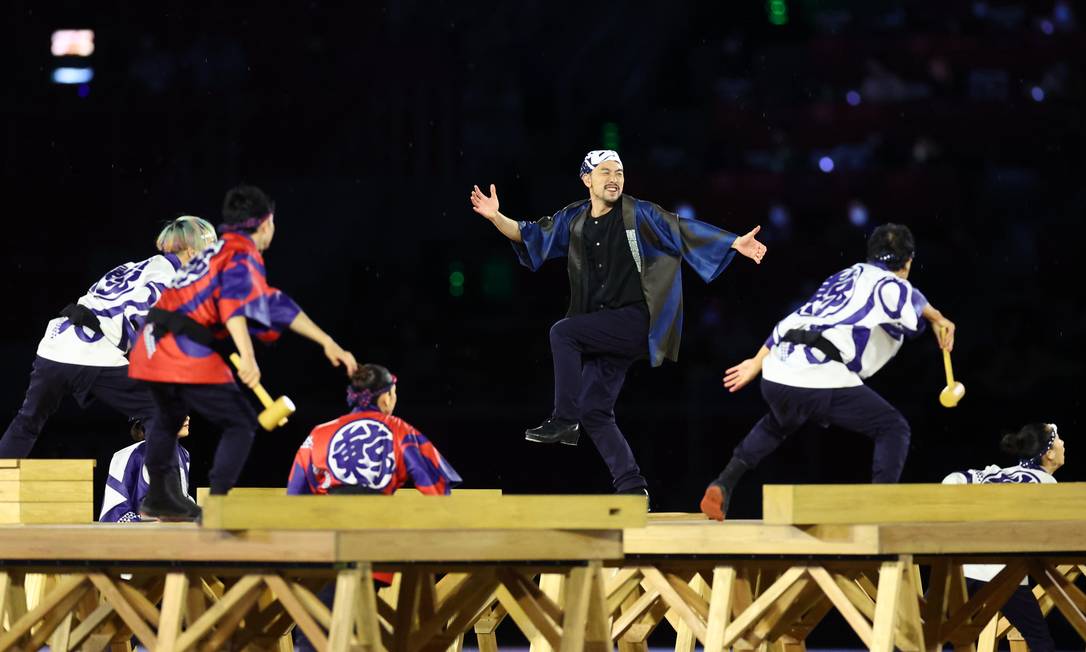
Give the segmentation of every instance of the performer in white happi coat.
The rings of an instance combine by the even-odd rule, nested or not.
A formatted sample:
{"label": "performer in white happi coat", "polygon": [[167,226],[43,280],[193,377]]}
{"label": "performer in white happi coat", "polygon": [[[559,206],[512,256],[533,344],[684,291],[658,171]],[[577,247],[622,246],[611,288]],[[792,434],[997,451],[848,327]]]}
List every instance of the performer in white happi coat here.
{"label": "performer in white happi coat", "polygon": [[738,445],[725,469],[707,488],[700,507],[708,517],[723,521],[732,492],[742,474],[776,450],[788,436],[809,422],[824,426],[833,425],[863,434],[874,441],[872,481],[876,483],[897,483],[906,460],[911,428],[901,413],[862,381],[882,368],[899,350],[906,336],[916,336],[925,328],[925,320],[933,325],[941,349],[952,349],[955,326],[908,281],[915,249],[912,233],[903,225],[887,224],[877,228],[867,242],[867,263],[859,263],[830,276],[807,303],[778,323],[756,355],[727,370],[722,383],[734,393],[762,374],[761,389],[770,410]]}
{"label": "performer in white happi coat", "polygon": [[[991,465],[981,470],[972,469],[947,475],[943,480],[943,484],[1024,483],[1057,483],[1054,474],[1065,462],[1065,444],[1059,436],[1056,424],[1034,423],[1025,426],[1015,433],[1004,435],[1000,449],[1020,459],[1018,464],[1007,468]],[[1031,652],[1050,652],[1055,649],[1055,644],[1038,602],[1024,579],[1001,609],[1004,616],[1022,634]],[[999,564],[964,564],[963,571],[970,593],[975,593],[1005,568]]]}
{"label": "performer in white happi coat", "polygon": [[147,428],[154,421],[155,409],[149,391],[128,376],[128,354],[149,310],[158,299],[163,289],[185,263],[216,240],[215,228],[199,217],[183,216],[168,223],[157,236],[156,247],[161,253],[139,262],[128,262],[116,267],[91,286],[85,295],[62,310],[60,316],[50,321],[38,348],[24,402],[0,440],[0,458],[23,458],[29,455],[48,418],[58,409],[63,398],[72,395],[82,408],[97,399],[127,416],[141,419]]}

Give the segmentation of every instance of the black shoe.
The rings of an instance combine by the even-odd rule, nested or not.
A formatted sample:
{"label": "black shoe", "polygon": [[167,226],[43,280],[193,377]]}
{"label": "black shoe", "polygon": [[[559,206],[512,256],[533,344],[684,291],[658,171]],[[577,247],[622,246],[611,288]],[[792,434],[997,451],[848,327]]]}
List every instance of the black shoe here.
{"label": "black shoe", "polygon": [[525,439],[529,441],[541,443],[560,443],[573,446],[577,445],[580,434],[580,425],[576,422],[570,422],[552,416],[546,419],[540,426],[526,430]]}
{"label": "black shoe", "polygon": [[140,513],[141,517],[163,521],[199,521],[203,511],[181,491],[179,471],[175,471],[166,475],[157,475],[150,474],[148,492],[140,505]]}
{"label": "black shoe", "polygon": [[646,487],[637,487],[620,491],[616,491],[616,494],[623,495],[642,495],[646,497],[647,511],[652,512],[651,497]]}

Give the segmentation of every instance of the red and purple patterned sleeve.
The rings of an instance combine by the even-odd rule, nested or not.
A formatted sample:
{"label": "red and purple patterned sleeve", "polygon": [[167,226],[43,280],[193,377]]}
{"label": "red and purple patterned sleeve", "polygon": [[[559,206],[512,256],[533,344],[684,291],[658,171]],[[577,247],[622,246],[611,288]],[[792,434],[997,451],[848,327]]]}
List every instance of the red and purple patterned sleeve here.
{"label": "red and purple patterned sleeve", "polygon": [[460,484],[462,480],[458,473],[453,469],[426,437],[413,431],[404,436],[402,442],[402,462],[410,479],[419,492],[430,495],[449,495],[453,486]]}
{"label": "red and purple patterned sleeve", "polygon": [[237,252],[223,269],[220,275],[221,287],[218,308],[223,323],[234,316],[243,316],[247,319],[250,332],[266,343],[275,341],[281,333],[288,328],[300,311],[300,307],[285,293],[267,285],[264,266],[248,252]]}
{"label": "red and purple patterned sleeve", "polygon": [[287,486],[287,495],[303,495],[316,493],[313,489],[316,484],[315,479],[310,477],[311,461],[311,439],[308,438],[298,451],[294,459]]}

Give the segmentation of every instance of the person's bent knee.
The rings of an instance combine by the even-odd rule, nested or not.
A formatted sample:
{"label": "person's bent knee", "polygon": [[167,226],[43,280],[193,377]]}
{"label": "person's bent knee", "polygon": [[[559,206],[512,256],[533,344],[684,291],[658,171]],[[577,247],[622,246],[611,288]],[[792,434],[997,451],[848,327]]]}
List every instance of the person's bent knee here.
{"label": "person's bent knee", "polygon": [[549,333],[550,340],[553,342],[568,339],[569,333],[568,334],[570,320],[567,318],[558,321],[551,326]]}

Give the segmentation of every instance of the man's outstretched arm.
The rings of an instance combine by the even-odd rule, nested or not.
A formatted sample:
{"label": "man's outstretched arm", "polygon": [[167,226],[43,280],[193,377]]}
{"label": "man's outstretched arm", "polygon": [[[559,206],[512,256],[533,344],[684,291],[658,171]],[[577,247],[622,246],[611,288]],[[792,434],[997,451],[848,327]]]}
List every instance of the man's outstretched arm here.
{"label": "man's outstretched arm", "polygon": [[499,212],[499,202],[495,184],[490,185],[490,196],[485,195],[476,184],[470,196],[473,210],[487,219],[506,237],[510,240],[518,243],[522,242],[520,227],[517,221],[511,219]]}

